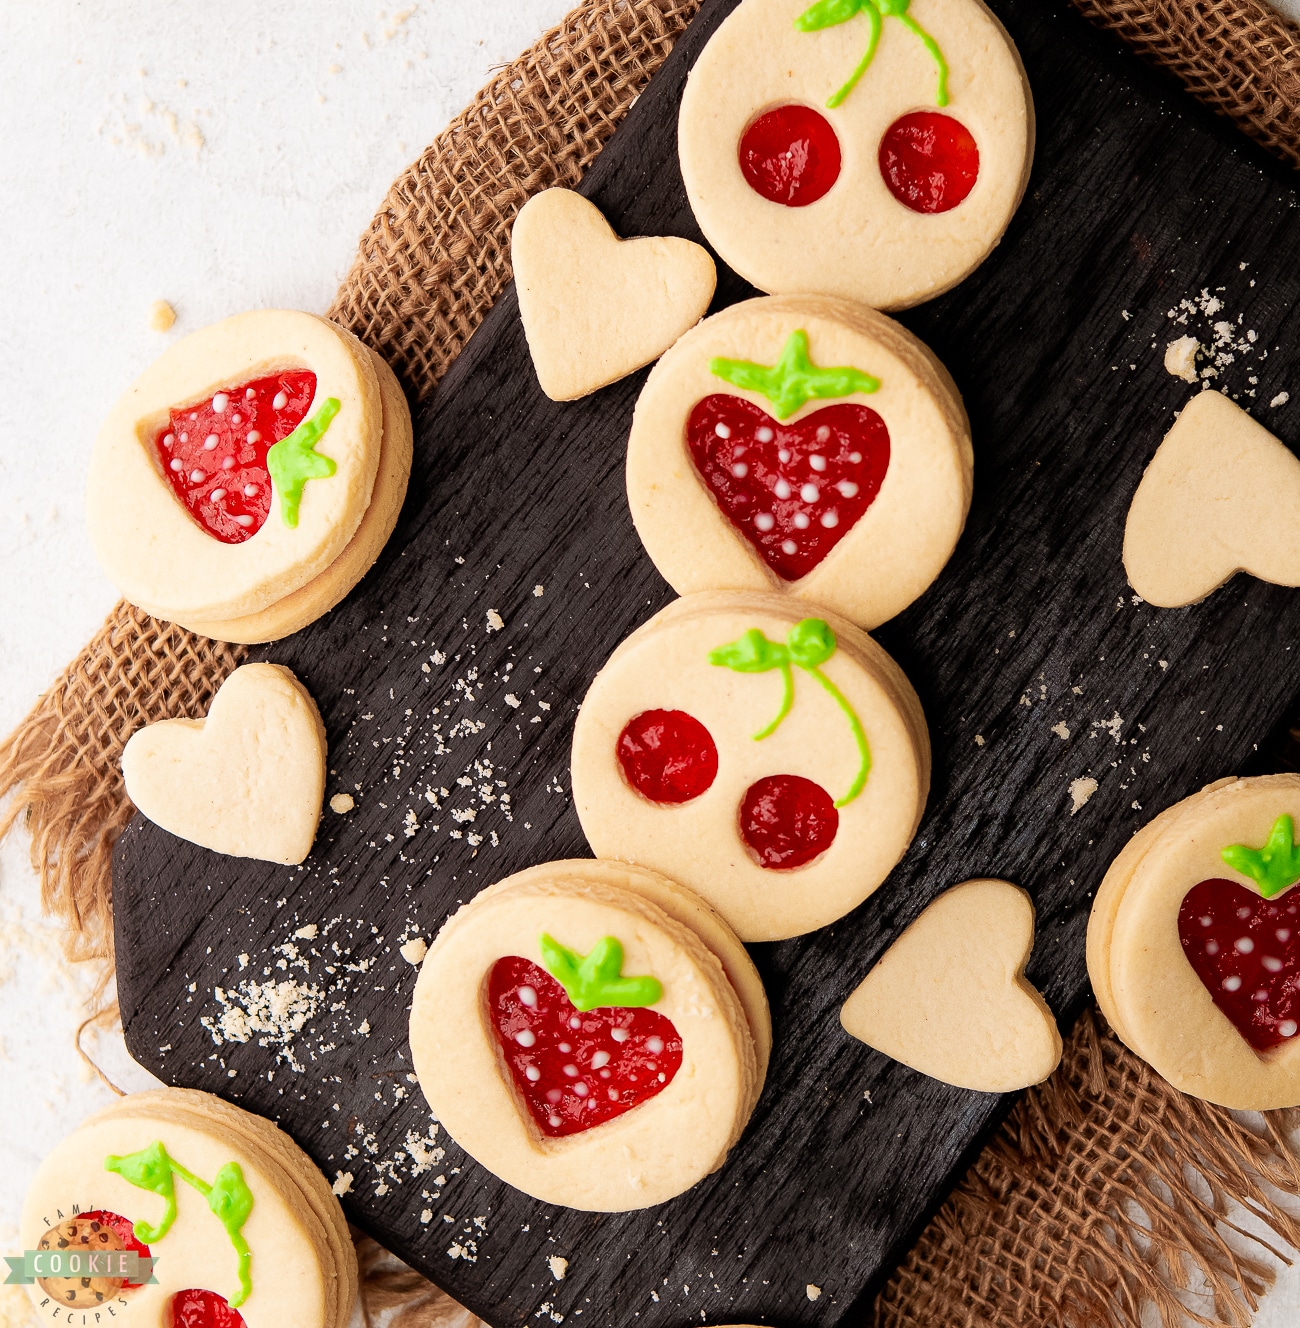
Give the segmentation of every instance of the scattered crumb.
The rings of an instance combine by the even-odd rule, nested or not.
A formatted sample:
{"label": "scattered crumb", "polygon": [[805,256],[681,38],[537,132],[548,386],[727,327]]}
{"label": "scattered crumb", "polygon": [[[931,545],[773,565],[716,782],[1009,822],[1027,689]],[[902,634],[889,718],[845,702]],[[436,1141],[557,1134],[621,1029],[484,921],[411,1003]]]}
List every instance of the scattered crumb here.
{"label": "scattered crumb", "polygon": [[1269,403],[1271,408],[1277,408],[1286,404],[1290,399],[1288,391],[1282,391],[1273,397]]}
{"label": "scattered crumb", "polygon": [[1185,335],[1167,345],[1164,358],[1164,366],[1170,374],[1190,383],[1198,382],[1196,363],[1197,355],[1201,348],[1199,341],[1191,335]]}
{"label": "scattered crumb", "polygon": [[354,1178],[352,1172],[338,1172],[332,1187],[333,1194],[337,1197],[342,1197],[352,1191]]}
{"label": "scattered crumb", "polygon": [[1070,730],[1064,721],[1061,721],[1052,727],[1051,732],[1063,740],[1068,740],[1070,736]]}
{"label": "scattered crumb", "polygon": [[504,621],[498,610],[489,608],[486,614],[487,630],[490,634],[493,631],[498,631],[504,628]]}
{"label": "scattered crumb", "polygon": [[981,747],[986,744],[983,735],[978,734],[974,736],[974,741],[977,746]]}
{"label": "scattered crumb", "polygon": [[566,1258],[559,1256],[551,1256],[548,1260],[551,1273],[556,1281],[563,1281],[567,1273],[568,1261]]}
{"label": "scattered crumb", "polygon": [[822,1293],[822,1288],[814,1284],[809,1283],[805,1288],[807,1297],[810,1302],[814,1302],[818,1300]]}
{"label": "scattered crumb", "polygon": [[426,1225],[431,1221],[433,1215],[431,1209],[426,1208],[421,1211],[419,1219],[420,1223]]}
{"label": "scattered crumb", "polygon": [[156,300],[151,304],[148,317],[149,327],[153,330],[159,332],[165,332],[173,326],[176,320],[176,314],[174,309],[166,300]]}
{"label": "scattered crumb", "polygon": [[544,586],[541,584],[536,584],[533,589],[533,596],[539,598],[543,597],[544,593]]}
{"label": "scattered crumb", "polygon": [[311,923],[301,927],[294,932],[295,939],[315,940],[319,933],[319,928],[317,924]]}
{"label": "scattered crumb", "polygon": [[427,943],[422,937],[416,936],[404,943],[400,948],[401,955],[410,964],[417,966],[422,962],[427,953]]}
{"label": "scattered crumb", "polygon": [[329,805],[332,811],[339,814],[350,812],[355,806],[355,800],[351,794],[343,792],[334,795],[330,798]]}
{"label": "scattered crumb", "polygon": [[1084,807],[1097,790],[1098,784],[1096,779],[1089,777],[1082,777],[1072,781],[1069,786],[1069,791],[1072,802],[1071,815],[1075,814]]}

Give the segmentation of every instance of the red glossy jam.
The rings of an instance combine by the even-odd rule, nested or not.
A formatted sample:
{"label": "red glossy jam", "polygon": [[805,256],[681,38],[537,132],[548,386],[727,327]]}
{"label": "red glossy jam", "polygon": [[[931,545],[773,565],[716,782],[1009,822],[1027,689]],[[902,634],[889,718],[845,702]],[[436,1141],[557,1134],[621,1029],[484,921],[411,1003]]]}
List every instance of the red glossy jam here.
{"label": "red glossy jam", "polygon": [[172,1302],[172,1328],[244,1328],[245,1321],[238,1311],[230,1307],[225,1298],[211,1291],[196,1289],[189,1289],[177,1293]]}
{"label": "red glossy jam", "polygon": [[854,526],[877,496],[890,462],[890,438],[883,420],[873,409],[851,403],[821,408],[793,424],[783,424],[751,402],[733,395],[715,394],[696,403],[687,422],[687,442],[695,467],[725,515],[777,575],[790,582],[810,573]]}
{"label": "red glossy jam", "polygon": [[562,1137],[584,1131],[622,1114],[661,1092],[673,1079],[681,1063],[682,1042],[672,1022],[649,1008],[601,1007],[578,1013],[560,984],[542,968],[519,956],[498,959],[489,976],[488,1001],[493,1026],[516,1087],[541,1131],[549,1137]]}
{"label": "red glossy jam", "polygon": [[287,371],[220,390],[205,402],[169,411],[169,422],[154,441],[163,472],[183,505],[207,532],[222,542],[235,545],[252,537],[263,526],[271,506],[271,484],[265,457],[270,447],[293,432],[308,413],[316,390],[316,374],[305,371]]}
{"label": "red glossy jam", "polygon": [[892,124],[883,137],[879,152],[879,166],[887,186],[895,198],[913,211],[926,214],[943,213],[956,207],[966,199],[976,183],[980,162],[978,147],[969,131],[952,116],[933,111],[917,111],[904,116]]}
{"label": "red glossy jam", "polygon": [[713,784],[718,768],[718,753],[708,728],[684,711],[655,709],[643,712],[629,721],[620,735],[617,746],[618,757],[627,782],[641,795],[651,801],[664,804],[681,804],[700,796]]}
{"label": "red glossy jam", "polygon": [[1179,936],[1188,961],[1217,1006],[1252,1047],[1262,1052],[1295,1038],[1300,1030],[1300,891],[1291,890],[1271,900],[1236,882],[1219,878],[1201,881],[1184,897],[1178,916]]}
{"label": "red glossy jam", "polygon": [[837,833],[839,817],[830,795],[816,783],[800,776],[780,775],[760,779],[747,790],[740,808],[740,829],[742,838],[762,867],[774,869],[793,869],[807,864],[829,849]]}
{"label": "red glossy jam", "polygon": [[739,145],[739,159],[742,172],[749,185],[766,200],[790,207],[803,207],[815,202],[830,190],[840,175],[842,160],[838,139],[829,121],[812,107],[788,103],[760,115],[746,129]]}
{"label": "red glossy jam", "polygon": [[[93,1210],[80,1214],[81,1221],[92,1224],[92,1233],[95,1223],[113,1233],[116,1242],[109,1242],[119,1249],[135,1253],[141,1257],[149,1257],[150,1249],[135,1236],[133,1221],[118,1214],[104,1210]],[[137,1285],[129,1282],[128,1286]]]}

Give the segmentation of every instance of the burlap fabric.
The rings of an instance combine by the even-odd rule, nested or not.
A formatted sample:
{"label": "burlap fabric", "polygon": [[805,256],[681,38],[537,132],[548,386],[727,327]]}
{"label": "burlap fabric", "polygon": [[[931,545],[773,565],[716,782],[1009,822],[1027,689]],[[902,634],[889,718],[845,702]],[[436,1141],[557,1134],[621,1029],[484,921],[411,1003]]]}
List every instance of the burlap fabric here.
{"label": "burlap fabric", "polygon": [[[1089,1016],[1071,1034],[1059,1074],[1026,1096],[882,1293],[874,1311],[877,1328],[1114,1328],[1138,1324],[1144,1307],[1156,1307],[1161,1322],[1244,1326],[1272,1276],[1264,1247],[1251,1254],[1223,1220],[1231,1202],[1243,1205],[1283,1242],[1300,1245],[1300,1224],[1275,1203],[1274,1190],[1300,1195],[1300,1167],[1285,1140],[1290,1119],[1277,1112],[1253,1132],[1222,1111],[1176,1094]],[[497,78],[395,183],[362,239],[354,265],[328,313],[392,362],[414,399],[425,399],[509,279],[508,232],[522,201],[545,186],[576,183],[699,6],[700,0],[587,0]],[[0,797],[9,796],[0,835],[20,821],[29,828],[45,906],[67,923],[71,954],[112,963],[110,847],[130,814],[117,766],[126,737],[144,722],[204,712],[215,689],[243,657],[242,649],[200,639],[121,604],[98,634],[0,750]],[[1300,32],[1255,0],[1075,0],[1084,12],[1178,75],[1187,87],[1285,159],[1300,166]],[[473,1328],[473,1317],[363,1240],[365,1320],[414,1328]],[[1185,1307],[1189,1284],[1205,1291]]]}

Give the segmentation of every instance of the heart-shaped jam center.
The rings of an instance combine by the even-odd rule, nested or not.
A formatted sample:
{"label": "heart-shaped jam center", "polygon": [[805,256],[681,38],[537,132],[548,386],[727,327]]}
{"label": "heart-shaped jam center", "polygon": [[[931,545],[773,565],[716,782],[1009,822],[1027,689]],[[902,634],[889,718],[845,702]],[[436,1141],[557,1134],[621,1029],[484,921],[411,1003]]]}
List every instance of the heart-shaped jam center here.
{"label": "heart-shaped jam center", "polygon": [[245,1328],[245,1320],[238,1311],[230,1307],[225,1298],[214,1292],[198,1289],[188,1289],[177,1293],[172,1302],[171,1311],[171,1328]]}
{"label": "heart-shaped jam center", "polygon": [[682,1041],[669,1019],[648,1008],[598,1007],[579,1013],[560,984],[542,968],[520,956],[498,959],[489,976],[488,997],[492,1025],[516,1087],[539,1129],[548,1137],[561,1137],[585,1131],[616,1117],[660,1093],[672,1081],[682,1061]]}
{"label": "heart-shaped jam center", "polygon": [[696,403],[687,422],[687,442],[695,467],[724,514],[778,577],[791,582],[808,575],[849,532],[875,500],[888,469],[891,443],[882,416],[866,406],[844,403],[821,408],[794,423],[782,423],[745,398],[715,393]]}
{"label": "heart-shaped jam center", "polygon": [[162,470],[182,504],[203,529],[223,543],[240,544],[261,530],[271,507],[271,483],[265,455],[274,444],[289,436],[306,417],[316,390],[316,374],[293,369],[220,390],[204,402],[169,410],[169,422],[154,441]]}
{"label": "heart-shaped jam center", "polygon": [[1254,1050],[1263,1052],[1295,1038],[1300,1029],[1300,892],[1290,891],[1271,900],[1235,881],[1218,878],[1201,881],[1185,895],[1178,916],[1179,935],[1185,955],[1215,1003]]}

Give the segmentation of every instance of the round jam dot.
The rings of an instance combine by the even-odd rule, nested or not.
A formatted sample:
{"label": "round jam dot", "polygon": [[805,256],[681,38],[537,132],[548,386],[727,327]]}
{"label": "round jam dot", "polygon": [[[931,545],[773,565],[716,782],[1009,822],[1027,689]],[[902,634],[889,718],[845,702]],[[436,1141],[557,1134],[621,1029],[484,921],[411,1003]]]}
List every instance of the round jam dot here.
{"label": "round jam dot", "polygon": [[245,1328],[245,1321],[238,1311],[231,1308],[225,1298],[211,1291],[196,1289],[189,1289],[177,1293],[172,1302],[171,1328]]}
{"label": "round jam dot", "polygon": [[646,799],[661,804],[681,804],[700,796],[713,784],[718,768],[717,750],[709,731],[694,717],[684,711],[655,709],[643,712],[628,722],[618,739],[617,754],[628,784]]}
{"label": "round jam dot", "polygon": [[762,114],[749,125],[740,141],[739,162],[747,183],[765,200],[791,207],[804,207],[820,199],[832,188],[841,173],[841,151],[837,136],[829,121],[812,107],[788,103]]}
{"label": "round jam dot", "polygon": [[974,139],[964,125],[951,116],[931,111],[917,111],[904,116],[892,124],[883,137],[879,152],[879,166],[887,187],[897,200],[913,211],[925,214],[937,214],[952,210],[965,200],[974,186],[979,172],[979,151]]}
{"label": "round jam dot", "polygon": [[747,790],[740,808],[740,829],[742,838],[764,868],[793,869],[807,864],[829,849],[837,833],[839,816],[830,795],[816,783],[800,776],[780,775],[760,779]]}

